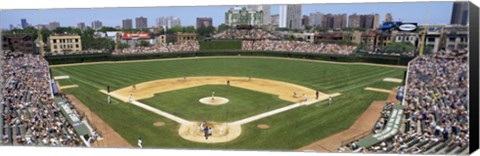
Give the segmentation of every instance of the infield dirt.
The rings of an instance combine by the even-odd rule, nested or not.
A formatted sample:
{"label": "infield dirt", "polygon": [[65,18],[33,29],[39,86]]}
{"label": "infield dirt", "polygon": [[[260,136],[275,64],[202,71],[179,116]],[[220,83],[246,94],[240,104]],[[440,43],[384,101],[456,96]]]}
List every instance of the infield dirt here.
{"label": "infield dirt", "polygon": [[72,95],[67,95],[68,98],[75,104],[75,108],[79,111],[84,113],[87,117],[89,119],[89,123],[93,125],[100,134],[103,139],[101,140],[96,141],[90,146],[95,147],[127,147],[131,148],[132,146],[122,137],[106,123],[98,116],[87,107],[79,100],[74,96]]}

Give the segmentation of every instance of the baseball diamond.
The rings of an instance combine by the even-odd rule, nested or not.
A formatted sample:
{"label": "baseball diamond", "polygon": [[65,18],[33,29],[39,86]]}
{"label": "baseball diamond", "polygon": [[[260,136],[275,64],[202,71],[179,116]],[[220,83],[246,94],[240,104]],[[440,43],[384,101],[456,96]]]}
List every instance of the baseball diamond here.
{"label": "baseball diamond", "polygon": [[[295,150],[342,131],[348,129],[370,105],[375,100],[386,100],[389,93],[367,90],[367,87],[390,90],[399,84],[395,82],[384,81],[385,78],[394,79],[402,79],[406,67],[369,64],[342,63],[297,59],[289,59],[269,57],[207,57],[170,59],[149,61],[103,62],[85,64],[51,65],[53,76],[66,76],[70,78],[57,80],[60,87],[76,85],[77,87],[63,89],[64,93],[72,94],[110,126],[132,146],[141,135],[144,147],[159,148],[175,148],[246,149],[267,150],[271,149],[288,150]],[[216,96],[230,100],[227,105],[205,105],[198,101],[202,98],[211,97],[213,90]],[[201,121],[205,121],[212,129],[212,135],[206,139],[199,127]],[[113,98],[113,103],[107,103],[107,94]],[[333,97],[332,104],[328,106],[328,97]],[[259,125],[269,125],[268,129],[256,127]],[[163,126],[154,126],[160,122]],[[108,94],[107,86],[111,87]],[[316,98],[316,91],[320,94]]]}

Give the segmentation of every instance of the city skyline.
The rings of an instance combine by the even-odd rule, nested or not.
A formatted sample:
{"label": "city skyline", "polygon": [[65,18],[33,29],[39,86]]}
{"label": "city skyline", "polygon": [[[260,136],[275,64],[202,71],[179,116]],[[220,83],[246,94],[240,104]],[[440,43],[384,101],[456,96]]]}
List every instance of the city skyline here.
{"label": "city skyline", "polygon": [[[156,7],[134,8],[106,8],[84,9],[59,9],[37,10],[1,10],[1,24],[2,29],[8,29],[11,24],[15,26],[21,25],[20,19],[26,19],[30,25],[47,24],[53,21],[59,22],[62,27],[68,26],[75,27],[79,22],[90,23],[96,20],[102,21],[103,25],[113,27],[122,26],[122,20],[127,18],[132,19],[143,16],[148,19],[148,27],[156,26],[155,19],[164,16],[178,16],[182,22],[182,26],[196,26],[196,17],[211,17],[213,20],[213,26],[217,26],[225,22],[225,12],[233,6],[202,6],[198,7]],[[404,3],[367,3],[345,4],[302,4],[302,10],[301,15],[309,15],[312,13],[319,12],[325,14],[347,14],[347,16],[353,14],[370,14],[375,13],[380,15],[380,22],[384,21],[386,13],[391,13],[395,20],[399,20],[407,22],[417,22],[420,24],[450,24],[453,2],[430,2],[410,3],[406,2]],[[271,15],[279,14],[279,5],[271,5]],[[408,10],[403,8],[409,8]]]}

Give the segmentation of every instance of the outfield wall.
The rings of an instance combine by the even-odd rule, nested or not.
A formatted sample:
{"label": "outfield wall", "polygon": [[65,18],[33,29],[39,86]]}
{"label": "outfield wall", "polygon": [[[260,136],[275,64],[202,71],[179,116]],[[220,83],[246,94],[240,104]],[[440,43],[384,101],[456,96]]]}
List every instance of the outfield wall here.
{"label": "outfield wall", "polygon": [[221,51],[208,51],[186,52],[170,52],[151,54],[144,54],[122,55],[114,55],[106,53],[100,54],[67,55],[57,56],[45,56],[50,65],[62,64],[79,63],[91,62],[106,61],[116,61],[135,60],[152,59],[169,58],[190,57],[213,56],[264,56],[279,57],[302,58],[308,59],[319,60],[343,62],[359,62],[383,64],[398,65],[407,65],[409,61],[414,58],[409,57],[387,56],[359,55],[341,55],[323,54],[313,53],[291,52],[265,51],[252,51],[230,50],[227,51],[223,50]]}

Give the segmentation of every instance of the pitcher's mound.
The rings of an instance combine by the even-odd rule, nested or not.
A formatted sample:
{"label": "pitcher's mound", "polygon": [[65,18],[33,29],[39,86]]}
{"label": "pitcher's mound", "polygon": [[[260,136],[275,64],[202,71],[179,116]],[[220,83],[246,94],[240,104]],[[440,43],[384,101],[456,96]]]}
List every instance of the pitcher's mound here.
{"label": "pitcher's mound", "polygon": [[166,124],[163,122],[155,122],[153,125],[157,127],[163,126]]}
{"label": "pitcher's mound", "polygon": [[270,126],[266,124],[260,124],[256,126],[261,129],[266,129],[270,128]]}
{"label": "pitcher's mound", "polygon": [[212,135],[208,137],[208,139],[205,138],[205,133],[201,130],[200,126],[200,122],[193,122],[195,123],[189,125],[183,124],[180,127],[179,131],[179,135],[184,139],[196,142],[209,143],[218,143],[227,142],[233,140],[239,136],[240,136],[241,132],[241,126],[236,124],[221,123],[213,122],[207,122],[207,127],[211,127],[212,129]]}
{"label": "pitcher's mound", "polygon": [[222,97],[214,97],[212,100],[212,97],[204,97],[206,98],[202,98],[198,101],[204,104],[211,105],[220,105],[228,103],[230,101],[226,98]]}

